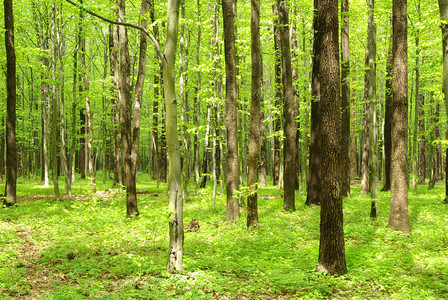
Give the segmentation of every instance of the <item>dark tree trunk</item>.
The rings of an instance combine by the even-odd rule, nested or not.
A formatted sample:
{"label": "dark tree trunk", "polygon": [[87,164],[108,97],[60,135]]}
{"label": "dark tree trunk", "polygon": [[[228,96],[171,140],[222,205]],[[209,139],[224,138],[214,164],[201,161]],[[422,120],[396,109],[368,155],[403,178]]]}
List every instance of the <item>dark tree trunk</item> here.
{"label": "dark tree trunk", "polygon": [[[166,112],[165,105],[162,105],[162,116],[163,121],[161,133],[160,138],[160,169],[159,180],[162,182],[166,183],[167,181],[167,150],[166,129]],[[164,98],[164,94],[162,92],[162,99]],[[163,77],[162,80],[160,81],[163,81]]]}
{"label": "dark tree trunk", "polygon": [[6,206],[13,206],[16,202],[16,192],[17,170],[17,155],[16,134],[15,130],[16,126],[16,60],[14,40],[14,25],[13,2],[12,0],[4,0],[5,35],[6,61],[6,69],[7,106],[6,129],[6,174],[5,197],[2,203]]}
{"label": "dark tree trunk", "polygon": [[341,104],[340,97],[339,45],[338,38],[338,2],[330,0],[318,0],[317,21],[317,30],[321,32],[323,42],[320,49],[320,57],[319,72],[321,83],[321,110],[322,126],[321,130],[322,144],[322,170],[326,170],[322,177],[320,239],[318,266],[318,270],[326,272],[330,275],[336,274],[341,275],[347,273],[344,238],[342,199],[339,188],[339,175],[340,131],[341,126],[340,113]]}
{"label": "dark tree trunk", "polygon": [[408,79],[407,52],[407,0],[393,0],[393,86],[392,90],[393,94],[393,113],[392,136],[392,162],[391,169],[392,173],[390,214],[388,227],[395,231],[410,232],[411,230],[409,222],[408,205],[408,157],[407,153],[408,149]]}
{"label": "dark tree trunk", "polygon": [[424,95],[420,93],[419,98],[419,129],[420,133],[419,150],[418,173],[418,184],[425,184],[426,170],[426,146],[425,127],[425,123],[424,100]]}
{"label": "dark tree trunk", "polygon": [[262,63],[261,56],[260,33],[260,0],[251,0],[251,52],[252,74],[251,99],[250,118],[249,146],[248,165],[248,176],[247,185],[250,189],[251,193],[247,199],[247,227],[256,226],[258,225],[258,211],[257,196],[258,174],[258,168],[260,137],[260,108],[262,93]]}
{"label": "dark tree trunk", "polygon": [[239,185],[238,154],[238,145],[237,118],[238,114],[237,107],[237,94],[236,59],[235,36],[235,23],[234,25],[235,15],[234,6],[235,4],[233,0],[222,0],[224,44],[226,75],[226,116],[227,142],[227,160],[226,183],[227,202],[226,217],[227,220],[235,220],[239,218],[240,213],[238,199],[234,197],[234,191],[238,189]]}
{"label": "dark tree trunk", "polygon": [[308,176],[306,205],[319,205],[321,201],[321,137],[320,100],[321,95],[320,92],[320,78],[319,74],[322,38],[322,32],[318,30],[317,17],[318,0],[314,0],[314,5],[315,13],[313,23],[314,30],[313,53],[312,80],[312,93],[310,134],[309,157],[309,169]]}
{"label": "dark tree trunk", "polygon": [[370,146],[369,131],[369,108],[368,87],[370,79],[369,62],[369,48],[367,43],[365,54],[365,64],[366,68],[365,73],[365,78],[364,85],[365,83],[364,94],[364,124],[362,144],[361,155],[361,194],[368,194],[369,190],[369,150]]}
{"label": "dark tree trunk", "polygon": [[284,163],[284,174],[283,178],[284,196],[283,210],[295,211],[295,180],[296,166],[295,162],[296,158],[296,137],[297,131],[295,119],[295,111],[296,113],[292,81],[291,56],[290,50],[289,27],[289,9],[285,0],[278,0],[280,31],[280,36],[282,64],[282,77],[284,101],[283,105],[284,109],[284,135],[285,135],[283,151]]}
{"label": "dark tree trunk", "polygon": [[[392,70],[393,66],[392,55],[392,48],[390,43],[388,55],[388,59],[386,69],[385,97],[385,106],[384,129],[384,133],[383,142],[385,162],[384,163],[384,185],[381,191],[389,191],[391,188],[391,162],[392,140],[392,112],[393,108],[392,93]],[[392,34],[391,36],[391,42],[392,40]]]}
{"label": "dark tree trunk", "polygon": [[350,70],[349,59],[349,0],[345,0],[341,2],[341,18],[343,23],[341,28],[341,79],[342,91],[341,95],[342,115],[341,122],[341,161],[340,165],[341,195],[343,197],[350,197],[350,185],[351,181],[350,166],[350,145],[351,141],[350,130],[350,87],[349,74]]}
{"label": "dark tree trunk", "polygon": [[[275,63],[274,70],[275,68],[275,107],[279,110],[281,106],[282,88],[281,76],[282,72],[281,67],[281,60],[280,37],[279,20],[275,18],[274,23],[274,41]],[[274,145],[273,150],[274,152],[273,156],[272,175],[273,185],[279,185],[280,173],[280,144],[279,133],[281,126],[280,114],[274,113]],[[274,3],[274,14],[278,15],[278,7]]]}
{"label": "dark tree trunk", "polygon": [[260,128],[260,186],[264,187],[266,186],[267,164],[267,153],[266,138],[265,127],[264,112],[262,108],[264,104],[261,104]]}

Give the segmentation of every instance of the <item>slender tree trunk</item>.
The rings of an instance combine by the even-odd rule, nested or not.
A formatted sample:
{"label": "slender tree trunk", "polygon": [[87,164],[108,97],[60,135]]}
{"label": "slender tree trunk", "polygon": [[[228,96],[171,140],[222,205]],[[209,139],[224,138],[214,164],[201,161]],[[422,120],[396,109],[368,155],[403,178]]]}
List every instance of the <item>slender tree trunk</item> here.
{"label": "slender tree trunk", "polygon": [[285,120],[284,127],[284,133],[285,135],[283,153],[284,159],[284,174],[283,178],[284,186],[284,200],[283,209],[294,211],[295,209],[295,178],[296,166],[295,162],[296,158],[296,136],[297,132],[295,118],[295,111],[296,113],[292,81],[291,56],[290,50],[289,27],[289,9],[285,0],[278,0],[279,15],[280,31],[280,36],[282,59],[282,73],[283,83],[284,105],[284,116]]}
{"label": "slender tree trunk", "polygon": [[369,65],[369,52],[370,48],[368,42],[367,44],[365,54],[365,63],[366,67],[365,76],[364,106],[364,126],[362,143],[361,166],[361,194],[368,194],[369,190],[369,169],[369,151],[370,147],[369,130],[369,104],[370,106],[368,90],[369,91],[370,74]]}
{"label": "slender tree trunk", "polygon": [[177,125],[177,105],[175,85],[175,58],[178,35],[179,9],[180,0],[168,0],[167,21],[167,31],[164,55],[162,60],[164,85],[166,104],[166,119],[167,149],[169,158],[168,183],[169,207],[170,211],[169,222],[169,228],[170,236],[168,260],[166,268],[168,272],[182,271],[184,233],[183,224],[183,204],[181,180],[180,149],[178,140]]}
{"label": "slender tree trunk", "polygon": [[[199,128],[195,131],[194,140],[194,174],[196,190],[199,186],[200,174],[200,170],[199,139],[200,141],[199,134]],[[201,72],[200,68],[198,68],[197,75],[196,99],[195,104],[194,122],[196,126],[200,126],[200,108],[201,98],[200,94],[201,88]],[[201,6],[199,0],[197,0],[198,24],[197,40],[196,49],[196,62],[197,66],[201,65],[200,64],[200,53],[201,31],[201,12],[200,8]]]}
{"label": "slender tree trunk", "polygon": [[318,0],[314,0],[314,7],[315,11],[313,23],[314,30],[313,51],[312,82],[311,118],[309,154],[309,167],[307,189],[307,196],[305,204],[309,206],[314,205],[319,205],[321,201],[321,145],[322,141],[321,137],[320,100],[321,95],[320,92],[320,78],[319,74],[322,37],[322,32],[319,31],[317,20]]}
{"label": "slender tree trunk", "polygon": [[393,109],[392,90],[392,70],[393,66],[392,53],[392,33],[391,35],[391,40],[388,53],[388,58],[386,68],[385,98],[385,105],[384,128],[384,135],[383,139],[384,155],[385,160],[384,163],[384,185],[381,191],[389,191],[391,188],[391,157],[392,145],[392,113]]}
{"label": "slender tree trunk", "polygon": [[81,10],[81,27],[80,31],[81,45],[81,61],[83,72],[82,76],[83,80],[84,90],[84,95],[86,107],[86,113],[87,129],[89,133],[87,143],[87,162],[89,174],[89,179],[92,192],[95,193],[96,191],[96,186],[94,172],[93,142],[94,134],[93,123],[93,119],[91,110],[89,90],[89,84],[86,63],[86,40],[84,24],[84,15]]}
{"label": "slender tree trunk", "polygon": [[260,125],[261,113],[260,109],[262,89],[262,63],[261,56],[260,33],[260,0],[251,0],[251,53],[252,75],[251,97],[250,120],[249,146],[248,167],[248,178],[247,185],[249,188],[251,193],[247,199],[247,227],[256,226],[258,225],[258,199],[257,195],[258,175],[258,168],[260,137]]}
{"label": "slender tree trunk", "polygon": [[392,148],[392,166],[391,199],[389,223],[388,227],[395,231],[410,232],[411,230],[409,222],[408,205],[408,157],[407,153],[408,149],[407,145],[408,141],[408,77],[407,54],[407,0],[393,0],[393,100]]}
{"label": "slender tree trunk", "polygon": [[5,197],[2,205],[9,206],[16,204],[17,159],[16,131],[16,60],[14,38],[14,25],[13,0],[4,0],[5,35],[6,61],[6,71],[7,105],[6,130],[6,142],[7,146],[6,153],[6,174]]}
{"label": "slender tree trunk", "polygon": [[420,136],[419,147],[418,170],[418,184],[425,184],[426,170],[426,145],[425,126],[425,122],[424,99],[424,95],[420,93],[419,98],[419,126]]}
{"label": "slender tree trunk", "polygon": [[[416,65],[415,66],[415,93],[414,116],[413,132],[412,163],[412,175],[413,189],[414,195],[417,195],[418,167],[418,159],[417,146],[418,140],[419,118],[419,106],[420,94],[419,90],[420,80],[420,49],[419,40],[420,36],[420,32],[419,28],[416,28],[415,35],[416,56],[415,61]],[[421,16],[420,0],[417,5],[417,8],[419,16],[419,22],[421,22]]]}
{"label": "slender tree trunk", "polygon": [[52,69],[51,67],[52,75],[52,90],[51,105],[52,111],[50,119],[51,119],[51,166],[55,197],[56,201],[60,200],[60,196],[58,178],[58,169],[57,148],[58,138],[57,134],[58,128],[58,99],[56,81],[56,69],[57,43],[56,38],[57,34],[56,32],[57,28],[56,19],[56,6],[53,1],[51,10],[52,18],[51,16],[52,21],[51,26],[52,33],[51,44],[51,61]]}
{"label": "slender tree trunk", "polygon": [[[279,21],[278,18],[274,20],[274,41],[275,63],[275,97],[275,106],[279,111],[281,106],[282,88],[281,76],[282,72],[281,67],[281,53]],[[279,136],[281,128],[281,124],[280,115],[278,112],[274,112],[274,138],[272,174],[273,185],[279,185],[280,169],[280,141]],[[274,5],[274,14],[278,16],[278,3]]]}
{"label": "slender tree trunk", "polygon": [[265,187],[266,187],[267,165],[267,151],[266,134],[265,121],[264,117],[263,104],[261,104],[260,121],[260,177],[259,182],[260,180],[260,186]]}
{"label": "slender tree trunk", "polygon": [[320,239],[319,249],[318,270],[326,272],[330,275],[336,274],[341,275],[347,273],[344,238],[342,199],[339,188],[339,175],[340,131],[341,124],[340,117],[340,71],[339,67],[338,18],[338,2],[330,0],[318,0],[317,21],[317,30],[321,31],[322,39],[319,69],[320,80],[322,129],[321,133],[322,141],[322,170],[326,170],[322,177]]}
{"label": "slender tree trunk", "polygon": [[377,168],[378,162],[377,141],[378,137],[377,101],[376,96],[376,26],[374,19],[374,0],[369,0],[368,36],[369,42],[368,41],[369,53],[369,73],[370,71],[368,88],[369,110],[369,188],[371,195],[372,202],[371,209],[371,218],[375,219],[378,204],[376,200],[377,198],[377,190],[378,172]]}
{"label": "slender tree trunk", "polygon": [[[119,35],[120,59],[120,79],[119,83],[120,103],[120,107],[121,113],[120,118],[121,128],[122,150],[123,167],[122,174],[123,184],[126,189],[126,197],[127,217],[132,217],[138,215],[137,200],[135,188],[135,177],[132,176],[133,170],[131,153],[132,155],[131,132],[131,110],[130,87],[130,75],[129,54],[127,34],[127,28],[121,25],[118,27]],[[124,21],[125,13],[125,0],[119,0],[119,20]]]}
{"label": "slender tree trunk", "polygon": [[238,158],[238,144],[237,121],[238,112],[237,109],[237,101],[238,97],[237,92],[236,63],[235,30],[234,20],[235,16],[234,5],[234,0],[222,0],[224,44],[226,73],[226,118],[227,140],[227,160],[226,183],[227,202],[226,219],[230,221],[238,219],[240,214],[238,200],[234,195],[234,191],[238,189],[239,185]]}
{"label": "slender tree trunk", "polygon": [[[167,146],[166,123],[166,105],[165,105],[162,100],[162,120],[163,120],[160,137],[160,167],[159,178],[160,182],[162,182],[166,183],[167,181],[167,163],[168,165],[167,156]],[[163,91],[164,85],[164,79],[162,75],[161,77],[161,81],[162,81],[161,87],[162,91],[161,98],[166,100],[165,95]]]}
{"label": "slender tree trunk", "polygon": [[350,145],[351,141],[350,122],[350,84],[349,75],[350,71],[349,56],[349,0],[345,0],[341,2],[341,18],[342,22],[341,37],[341,83],[342,87],[341,100],[342,109],[341,128],[341,162],[340,166],[341,194],[342,197],[350,197],[350,185],[351,181],[350,166]]}

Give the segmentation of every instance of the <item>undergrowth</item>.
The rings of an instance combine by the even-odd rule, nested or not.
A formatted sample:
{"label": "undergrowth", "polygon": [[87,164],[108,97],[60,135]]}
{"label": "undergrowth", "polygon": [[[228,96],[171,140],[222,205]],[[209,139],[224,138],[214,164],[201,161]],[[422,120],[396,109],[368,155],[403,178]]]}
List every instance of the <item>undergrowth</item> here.
{"label": "undergrowth", "polygon": [[[348,275],[332,277],[317,272],[320,208],[304,206],[306,196],[296,193],[296,212],[283,212],[282,207],[281,191],[273,186],[258,189],[260,228],[247,230],[244,208],[238,223],[225,223],[225,195],[218,195],[213,208],[211,187],[197,190],[191,189],[189,196],[184,202],[184,214],[185,226],[193,217],[199,220],[200,232],[185,232],[184,272],[176,274],[165,273],[168,239],[168,203],[165,183],[159,187],[144,174],[139,174],[138,190],[146,191],[138,197],[140,216],[133,219],[125,218],[125,197],[117,191],[113,197],[89,193],[88,181],[78,179],[73,188],[75,199],[56,202],[51,196],[52,188],[44,188],[34,180],[21,180],[18,184],[18,205],[0,210],[0,298],[35,299],[288,299],[382,299],[433,299],[448,298],[448,232],[447,205],[443,205],[443,185],[429,191],[426,186],[419,186],[418,195],[409,194],[409,208],[412,234],[392,233],[387,227],[389,212],[390,192],[379,192],[379,214],[375,221],[370,220],[370,197],[360,194],[359,186],[352,186],[352,198],[344,198],[344,224]],[[98,189],[110,188],[110,182],[104,185],[99,184]]]}

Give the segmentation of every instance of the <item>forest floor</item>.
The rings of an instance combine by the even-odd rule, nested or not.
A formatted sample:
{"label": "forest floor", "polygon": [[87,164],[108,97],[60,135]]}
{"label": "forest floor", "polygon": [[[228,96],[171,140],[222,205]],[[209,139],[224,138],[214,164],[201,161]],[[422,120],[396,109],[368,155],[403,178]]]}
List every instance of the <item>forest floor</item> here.
{"label": "forest floor", "polygon": [[[45,188],[36,181],[20,179],[18,183],[18,205],[0,209],[0,299],[331,299],[448,299],[448,205],[443,204],[444,185],[429,191],[427,186],[419,186],[418,195],[409,194],[409,208],[412,234],[393,233],[387,228],[390,192],[379,192],[379,214],[377,220],[371,221],[369,217],[371,199],[366,195],[360,195],[359,184],[352,185],[352,198],[344,198],[344,224],[348,275],[331,278],[317,271],[320,207],[311,208],[304,205],[305,197],[297,192],[295,213],[282,211],[281,190],[272,186],[259,189],[259,229],[246,229],[244,208],[239,223],[225,223],[225,196],[219,195],[213,208],[211,187],[195,190],[191,184],[190,195],[184,204],[184,220],[185,226],[194,218],[199,219],[200,231],[185,232],[184,261],[184,272],[175,275],[165,272],[168,248],[168,203],[165,184],[158,185],[146,175],[140,174],[138,188],[143,192],[138,196],[140,216],[133,219],[125,218],[125,198],[118,191],[90,194],[88,181],[78,179],[74,186],[75,200],[54,201],[51,188]],[[106,184],[97,183],[98,189],[103,191],[110,188],[110,182]],[[62,192],[64,180],[60,180]]]}

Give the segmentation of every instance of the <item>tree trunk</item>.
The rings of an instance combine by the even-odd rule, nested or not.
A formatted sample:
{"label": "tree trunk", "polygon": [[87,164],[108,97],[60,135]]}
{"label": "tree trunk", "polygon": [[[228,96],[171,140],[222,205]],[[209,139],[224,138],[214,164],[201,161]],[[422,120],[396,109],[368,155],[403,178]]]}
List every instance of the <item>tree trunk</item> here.
{"label": "tree trunk", "polygon": [[[443,21],[441,24],[442,32],[443,50],[442,48],[443,56],[443,88],[445,104],[446,112],[448,115],[448,27],[447,23],[448,19],[448,0],[438,0],[440,16]],[[446,150],[445,173],[445,202],[448,201],[448,149]],[[448,140],[448,129],[446,133],[446,137]]]}
{"label": "tree trunk", "polygon": [[179,10],[180,0],[168,0],[167,21],[167,33],[164,54],[164,58],[162,59],[164,87],[166,103],[166,121],[167,149],[169,158],[168,183],[169,209],[170,209],[169,226],[170,238],[168,260],[166,268],[168,272],[182,271],[184,233],[183,224],[183,204],[181,180],[180,147],[179,147],[177,127],[177,105],[175,85],[175,59],[178,34]]}
{"label": "tree trunk", "polygon": [[[274,66],[275,74],[275,106],[279,111],[281,106],[282,88],[281,76],[282,72],[281,67],[280,30],[278,17],[274,21],[274,41],[275,63],[275,68]],[[272,178],[274,186],[279,185],[280,169],[280,139],[279,137],[281,125],[280,115],[278,111],[275,111],[273,116],[274,118],[274,144],[273,151]],[[274,14],[278,16],[278,4],[274,4]]]}
{"label": "tree trunk", "polygon": [[262,63],[261,56],[260,33],[260,0],[251,0],[251,52],[252,74],[250,121],[249,144],[248,167],[248,176],[247,185],[251,192],[247,199],[247,227],[256,226],[258,225],[258,204],[257,200],[258,168],[260,137],[260,124],[261,114],[260,109],[262,89]]}
{"label": "tree trunk", "polygon": [[[413,189],[414,195],[417,195],[418,167],[417,144],[418,140],[419,118],[419,106],[420,94],[419,90],[420,80],[420,47],[419,43],[420,33],[420,29],[417,27],[415,31],[415,44],[416,48],[415,69],[415,93],[414,116],[413,133],[413,137],[412,144],[413,142],[412,151],[412,175]],[[421,22],[421,15],[420,0],[417,5],[417,8],[419,16],[419,22]]]}
{"label": "tree trunk", "polygon": [[321,32],[322,42],[320,49],[320,61],[319,68],[320,82],[322,126],[321,130],[322,144],[322,170],[326,170],[322,177],[322,190],[320,235],[318,270],[332,274],[344,275],[347,271],[345,256],[342,199],[339,188],[339,175],[340,132],[341,125],[340,116],[340,71],[339,67],[338,18],[338,2],[330,0],[318,0],[317,21],[317,30]]}
{"label": "tree trunk", "polygon": [[260,116],[260,177],[259,182],[260,180],[260,186],[265,187],[266,187],[267,165],[267,153],[266,136],[265,121],[263,108],[263,104],[262,103],[260,109],[261,109]]}
{"label": "tree trunk", "polygon": [[295,209],[295,172],[297,171],[295,162],[296,158],[296,136],[297,132],[295,118],[295,111],[296,113],[292,81],[291,58],[289,32],[289,9],[285,0],[278,0],[277,2],[279,11],[280,35],[282,65],[282,69],[284,104],[284,116],[285,120],[284,127],[284,133],[285,135],[283,153],[284,159],[284,174],[283,178],[284,186],[284,200],[283,209],[294,211]]}
{"label": "tree trunk", "polygon": [[364,126],[362,143],[361,158],[361,194],[368,194],[369,190],[369,151],[370,147],[369,142],[370,142],[369,137],[369,98],[368,94],[370,78],[369,61],[369,46],[367,42],[365,54],[365,63],[366,67],[365,76],[364,104]]}
{"label": "tree trunk", "polygon": [[[196,190],[199,186],[200,176],[200,157],[199,150],[200,146],[199,141],[200,140],[199,133],[199,128],[197,128],[195,132],[194,139],[194,175]],[[196,96],[195,107],[195,112],[193,117],[195,125],[199,127],[200,123],[200,108],[201,98],[200,94],[201,88],[201,71],[198,67],[197,76]],[[200,8],[201,6],[199,0],[197,0],[197,4],[198,22],[197,20],[198,28],[197,36],[196,53],[196,63],[199,67],[200,63],[200,53],[201,31],[201,12]]]}
{"label": "tree trunk", "polygon": [[51,10],[52,18],[51,28],[52,32],[51,45],[51,61],[52,69],[51,67],[52,75],[52,90],[51,105],[52,111],[50,119],[51,119],[51,166],[55,197],[56,201],[60,200],[60,196],[58,180],[58,161],[57,156],[58,138],[57,134],[58,128],[58,99],[56,81],[57,83],[56,72],[56,66],[57,44],[56,35],[57,37],[56,29],[56,5],[53,1]]}
{"label": "tree trunk", "polygon": [[86,107],[86,113],[87,129],[89,134],[87,142],[87,162],[89,174],[89,179],[92,193],[96,193],[96,186],[94,172],[93,143],[94,133],[93,124],[93,120],[90,103],[89,84],[86,63],[86,38],[84,30],[84,15],[81,10],[81,25],[80,34],[81,42],[81,61],[83,73],[82,75],[84,88],[84,95]]}
{"label": "tree trunk", "polygon": [[240,214],[238,199],[234,197],[234,191],[238,189],[239,184],[238,159],[238,144],[237,121],[238,112],[237,109],[237,95],[236,60],[235,33],[234,20],[235,16],[233,0],[222,0],[224,45],[225,55],[226,77],[226,118],[227,140],[227,159],[226,182],[227,204],[226,215],[226,219],[230,221],[238,219]]}
{"label": "tree trunk", "polygon": [[350,145],[351,141],[350,130],[350,84],[349,75],[350,71],[349,56],[349,0],[345,0],[341,2],[341,18],[342,22],[341,37],[341,83],[342,87],[341,98],[342,111],[341,124],[341,160],[340,165],[341,197],[350,197],[350,185],[351,181],[350,166]]}
{"label": "tree trunk", "polygon": [[384,185],[381,191],[389,191],[391,188],[391,162],[392,140],[392,113],[393,109],[392,90],[392,71],[393,67],[392,52],[392,38],[393,34],[391,34],[391,41],[389,44],[388,58],[386,68],[385,98],[385,105],[384,128],[383,146],[384,148]]}
{"label": "tree trunk", "polygon": [[[122,176],[123,184],[126,190],[126,197],[127,217],[133,217],[138,215],[137,200],[135,188],[135,177],[132,176],[132,169],[133,171],[131,152],[132,154],[131,133],[131,110],[130,87],[130,77],[129,54],[127,34],[127,30],[125,26],[121,25],[118,27],[119,35],[120,61],[120,78],[119,82],[120,104],[121,116],[120,114],[123,165]],[[125,13],[125,0],[119,0],[119,20],[124,21]]]}
{"label": "tree trunk", "polygon": [[377,186],[378,174],[377,170],[378,158],[377,147],[378,125],[377,113],[376,86],[376,25],[374,19],[374,0],[369,0],[368,36],[369,58],[369,73],[370,71],[368,89],[369,111],[369,189],[371,194],[371,198],[376,208],[377,202],[373,199],[377,199]]}
{"label": "tree trunk", "polygon": [[309,206],[314,205],[319,205],[321,201],[321,145],[322,141],[321,136],[321,123],[320,100],[321,96],[320,91],[320,78],[319,74],[320,66],[320,61],[322,38],[322,32],[318,30],[317,18],[318,0],[314,0],[314,6],[315,12],[313,20],[314,33],[313,48],[312,85],[311,114],[310,134],[309,157],[309,165],[307,189],[307,196],[305,204]]}
{"label": "tree trunk", "polygon": [[408,141],[408,73],[407,58],[407,0],[393,0],[393,100],[392,148],[392,166],[391,199],[389,223],[388,227],[395,231],[410,232],[411,230],[409,222],[408,207],[408,157],[407,153],[408,149],[407,145]]}
{"label": "tree trunk", "polygon": [[420,93],[419,98],[419,126],[420,136],[419,147],[418,170],[418,184],[425,184],[426,170],[426,143],[425,126],[425,122],[424,99],[424,95]]}
{"label": "tree trunk", "polygon": [[13,0],[4,0],[5,35],[6,61],[6,70],[7,106],[6,129],[6,143],[7,147],[6,152],[6,174],[5,197],[2,205],[9,206],[16,204],[17,159],[16,131],[15,133],[16,125],[16,60],[14,40],[14,25]]}

